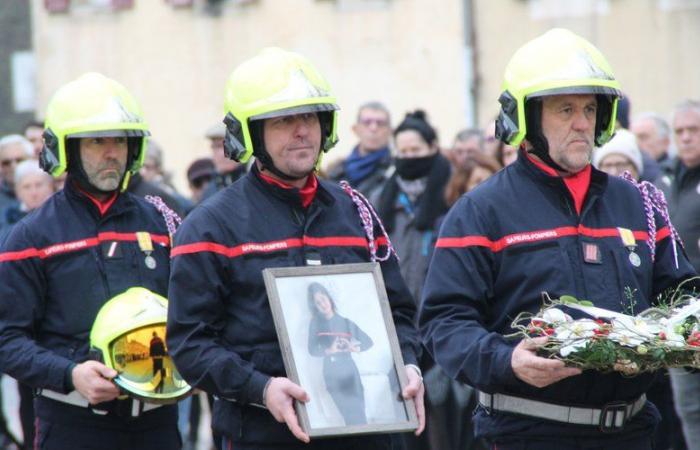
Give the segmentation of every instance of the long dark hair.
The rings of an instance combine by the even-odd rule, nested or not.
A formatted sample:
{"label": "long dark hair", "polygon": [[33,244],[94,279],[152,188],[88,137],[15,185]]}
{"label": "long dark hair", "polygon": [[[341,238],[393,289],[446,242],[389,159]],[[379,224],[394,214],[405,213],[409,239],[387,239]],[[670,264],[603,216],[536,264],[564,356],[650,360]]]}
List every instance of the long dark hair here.
{"label": "long dark hair", "polygon": [[323,317],[320,312],[316,306],[314,298],[317,293],[321,293],[325,295],[329,300],[331,304],[334,313],[337,311],[335,303],[328,291],[324,286],[317,282],[312,282],[308,287],[308,306],[314,318],[318,318]]}

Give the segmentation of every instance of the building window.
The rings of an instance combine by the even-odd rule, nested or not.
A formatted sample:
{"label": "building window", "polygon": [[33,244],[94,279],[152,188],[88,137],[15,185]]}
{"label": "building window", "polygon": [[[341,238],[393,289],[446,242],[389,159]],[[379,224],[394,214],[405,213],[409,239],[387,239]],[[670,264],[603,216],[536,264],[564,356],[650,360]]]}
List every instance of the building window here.
{"label": "building window", "polygon": [[69,8],[70,4],[70,0],[44,0],[44,5],[46,10],[50,13],[60,13],[67,12]]}
{"label": "building window", "polygon": [[49,13],[59,13],[68,12],[69,10],[84,11],[108,11],[130,9],[134,7],[134,0],[44,0],[45,7]]}
{"label": "building window", "polygon": [[565,0],[529,0],[528,4],[530,16],[534,20],[566,18],[587,17],[599,15],[608,15],[610,8],[610,0],[579,0],[575,1]]}
{"label": "building window", "polygon": [[392,4],[392,0],[316,0],[320,2],[331,3],[335,3],[337,9],[346,12],[386,9]]}

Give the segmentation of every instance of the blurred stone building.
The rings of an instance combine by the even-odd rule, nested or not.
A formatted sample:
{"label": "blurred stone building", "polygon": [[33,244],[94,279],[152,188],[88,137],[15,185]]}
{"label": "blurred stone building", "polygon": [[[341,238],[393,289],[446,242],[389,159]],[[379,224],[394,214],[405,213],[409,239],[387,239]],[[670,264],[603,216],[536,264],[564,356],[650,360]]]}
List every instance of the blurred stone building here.
{"label": "blurred stone building", "polygon": [[[455,132],[468,125],[484,126],[495,115],[503,70],[512,52],[527,40],[555,26],[567,27],[592,41],[606,54],[632,103],[632,113],[652,109],[665,114],[682,97],[700,97],[700,66],[696,61],[696,43],[700,41],[700,0],[31,0],[31,46],[19,39],[5,40],[8,30],[3,27],[0,54],[1,95],[0,126],[5,134],[18,124],[17,114],[29,114],[7,109],[7,87],[15,82],[8,78],[8,58],[14,51],[30,49],[35,68],[25,60],[21,83],[34,80],[34,113],[39,119],[54,89],[85,71],[97,70],[122,82],[141,100],[154,136],[166,150],[165,166],[176,174],[177,185],[184,187],[184,170],[193,159],[209,154],[203,131],[222,117],[224,84],[234,66],[266,46],[276,45],[308,55],[329,78],[341,105],[340,144],[326,160],[346,154],[355,142],[350,130],[359,104],[378,98],[390,107],[396,124],[407,110],[423,107],[440,132],[441,145],[450,145]],[[0,7],[0,23],[17,22],[17,10],[27,0],[5,0]]]}

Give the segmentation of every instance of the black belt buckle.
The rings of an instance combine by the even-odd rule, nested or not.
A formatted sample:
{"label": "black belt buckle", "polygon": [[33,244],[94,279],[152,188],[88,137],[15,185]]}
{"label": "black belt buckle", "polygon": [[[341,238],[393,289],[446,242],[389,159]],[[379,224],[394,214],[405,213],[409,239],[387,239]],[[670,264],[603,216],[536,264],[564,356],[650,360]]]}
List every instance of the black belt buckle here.
{"label": "black belt buckle", "polygon": [[[623,429],[628,419],[628,415],[627,410],[630,405],[622,400],[618,402],[612,402],[603,406],[599,420],[599,429],[604,433],[613,433]],[[616,425],[618,414],[622,414],[622,423],[620,426]],[[608,417],[610,420],[610,425],[606,425]]]}
{"label": "black belt buckle", "polygon": [[132,413],[133,401],[130,397],[126,399],[118,399],[114,401],[114,404],[112,409],[112,413],[119,417],[124,418],[132,418]]}

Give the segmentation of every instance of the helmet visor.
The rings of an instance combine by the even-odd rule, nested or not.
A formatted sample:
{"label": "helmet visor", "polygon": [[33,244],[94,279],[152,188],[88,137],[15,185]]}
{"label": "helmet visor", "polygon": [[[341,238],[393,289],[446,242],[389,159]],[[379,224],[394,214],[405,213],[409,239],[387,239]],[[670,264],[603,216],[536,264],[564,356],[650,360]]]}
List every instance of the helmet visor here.
{"label": "helmet visor", "polygon": [[574,95],[581,94],[604,95],[616,96],[620,97],[622,95],[621,91],[611,87],[606,86],[588,85],[583,85],[581,86],[568,86],[542,90],[528,94],[526,99],[548,96],[561,95],[566,95],[570,94]]}
{"label": "helmet visor", "polygon": [[267,112],[250,117],[249,120],[258,120],[276,117],[286,116],[312,112],[322,112],[338,110],[339,108],[337,105],[329,103],[319,103],[317,104],[310,104],[291,107]]}
{"label": "helmet visor", "polygon": [[146,130],[130,129],[115,129],[113,130],[101,130],[89,131],[74,133],[70,133],[65,137],[69,138],[103,137],[137,137],[150,136],[150,132]]}
{"label": "helmet visor", "polygon": [[182,378],[175,367],[165,344],[165,324],[155,324],[130,331],[116,339],[110,346],[110,356],[112,365],[119,375],[113,380],[117,385],[134,397],[147,402],[164,404],[174,403],[189,394],[191,388]]}

